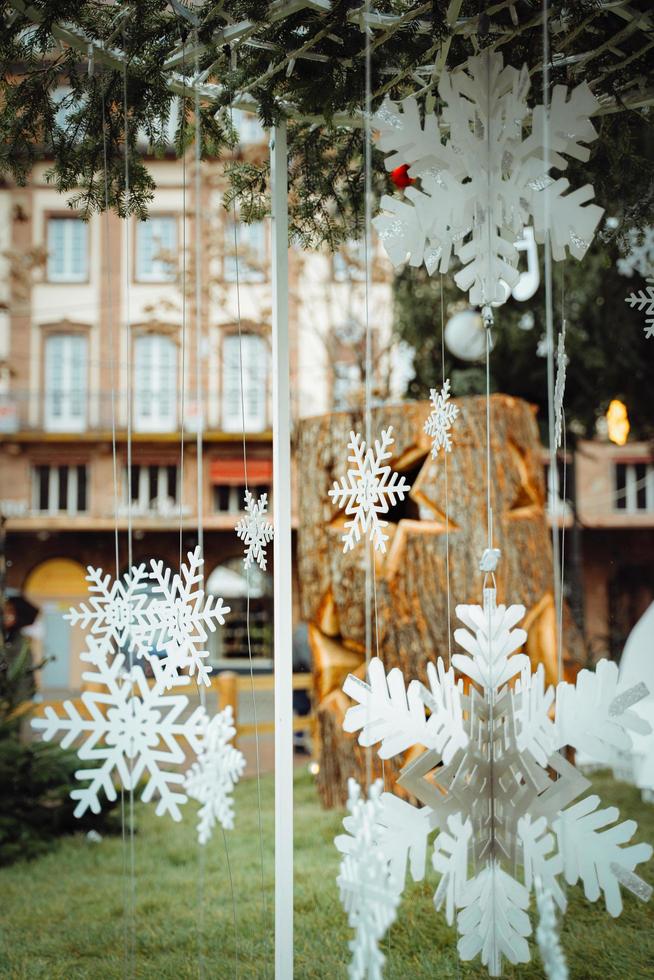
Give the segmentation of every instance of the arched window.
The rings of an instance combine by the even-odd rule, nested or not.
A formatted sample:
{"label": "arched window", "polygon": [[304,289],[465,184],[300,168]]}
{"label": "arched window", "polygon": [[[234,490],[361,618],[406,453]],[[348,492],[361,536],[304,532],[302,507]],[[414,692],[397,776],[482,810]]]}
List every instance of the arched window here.
{"label": "arched window", "polygon": [[177,426],[177,345],[171,338],[160,334],[148,334],[137,337],[134,349],[134,427],[139,432],[164,432],[174,430]]}
{"label": "arched window", "polygon": [[[266,429],[267,415],[267,367],[268,355],[266,341],[260,336],[253,334],[247,334],[240,337],[234,333],[224,337],[222,348],[223,359],[222,382],[222,420],[223,430],[227,432],[238,432],[242,430],[244,409],[244,427],[246,432],[258,432]],[[243,406],[241,402],[241,347],[242,351],[243,393]]]}
{"label": "arched window", "polygon": [[48,431],[60,431],[78,432],[87,429],[87,337],[81,334],[54,334],[47,337],[45,343],[44,374],[44,428]]}

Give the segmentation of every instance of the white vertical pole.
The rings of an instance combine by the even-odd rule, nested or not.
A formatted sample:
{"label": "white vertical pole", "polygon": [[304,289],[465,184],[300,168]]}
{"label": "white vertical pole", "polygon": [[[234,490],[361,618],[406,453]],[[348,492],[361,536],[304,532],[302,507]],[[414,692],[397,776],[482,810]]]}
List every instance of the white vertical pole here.
{"label": "white vertical pole", "polygon": [[290,980],[293,975],[293,760],[291,515],[290,402],[290,380],[288,326],[288,220],[286,123],[282,121],[273,128],[271,136],[272,268],[273,428],[273,517],[275,530],[274,541],[274,691],[275,743],[275,977],[279,980]]}

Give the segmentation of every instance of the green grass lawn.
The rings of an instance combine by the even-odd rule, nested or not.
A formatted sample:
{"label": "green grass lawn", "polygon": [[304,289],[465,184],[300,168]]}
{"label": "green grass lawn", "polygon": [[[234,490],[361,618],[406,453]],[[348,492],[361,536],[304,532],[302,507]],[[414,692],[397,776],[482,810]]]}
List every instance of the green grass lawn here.
{"label": "green grass lawn", "polygon": [[[128,976],[160,978],[231,978],[272,977],[273,841],[273,780],[267,776],[262,782],[267,915],[263,915],[260,875],[256,783],[250,779],[236,790],[237,826],[227,837],[236,904],[238,940],[235,944],[232,903],[223,837],[220,831],[204,850],[204,912],[200,915],[199,862],[192,805],[188,804],[183,824],[155,816],[153,806],[136,805],[134,952],[129,952],[130,929],[125,933],[125,861],[128,851],[119,835],[93,845],[81,836],[67,839],[45,857],[0,870],[0,919],[2,923],[1,977],[18,978],[92,978],[98,980]],[[349,930],[339,903],[335,880],[339,861],[332,840],[340,828],[342,813],[322,811],[310,777],[304,771],[296,776],[295,831],[296,886],[295,905],[295,976],[299,978],[346,978]],[[578,886],[568,889],[569,908],[561,936],[573,978],[632,980],[654,976],[654,903],[645,906],[627,893],[622,917],[613,921],[599,902],[591,906]],[[433,880],[408,886],[387,946],[386,978],[478,978],[486,975],[482,967],[457,965],[454,932],[432,907]],[[639,821],[638,840],[654,841],[654,806],[642,804],[637,791],[600,774],[594,782],[605,803],[618,805],[623,817]],[[506,977],[543,978],[537,954],[529,966],[506,969]],[[643,873],[654,884],[654,861]]]}

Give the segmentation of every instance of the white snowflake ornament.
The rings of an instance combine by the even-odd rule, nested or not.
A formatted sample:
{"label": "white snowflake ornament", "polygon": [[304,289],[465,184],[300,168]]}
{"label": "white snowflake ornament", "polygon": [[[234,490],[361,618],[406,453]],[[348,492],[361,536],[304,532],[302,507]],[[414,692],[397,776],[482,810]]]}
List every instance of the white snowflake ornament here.
{"label": "white snowflake ornament", "polygon": [[345,523],[346,532],[342,537],[345,552],[351,550],[360,539],[368,533],[376,551],[385,552],[388,535],[383,532],[388,523],[380,516],[388,513],[390,507],[403,500],[411,486],[384,462],[393,456],[389,449],[393,442],[391,426],[381,432],[381,440],[375,440],[374,447],[367,447],[360,434],[350,433],[348,462],[355,464],[339,482],[335,481],[328,495],[336,506],[345,508],[345,514],[353,518]]}
{"label": "white snowflake ornament", "polygon": [[389,927],[395,919],[401,891],[383,849],[375,838],[375,831],[381,816],[381,797],[383,782],[377,779],[370,788],[368,799],[363,798],[359,784],[352,777],[348,781],[348,796],[347,807],[349,814],[343,822],[346,833],[335,838],[335,845],[343,855],[337,880],[341,901],[347,914],[350,927],[356,932],[349,944],[352,956],[348,971],[350,980],[382,980],[384,957],[379,945]]}
{"label": "white snowflake ornament", "polygon": [[205,845],[210,839],[217,822],[225,829],[234,829],[234,814],[232,792],[245,767],[245,757],[230,743],[237,732],[233,724],[232,709],[229,705],[215,716],[206,725],[198,758],[186,774],[185,787],[190,798],[197,800],[200,804],[198,827],[198,837],[200,844]]}
{"label": "white snowflake ornament", "polygon": [[[525,607],[497,605],[494,587],[484,589],[483,605],[461,605],[455,610],[464,627],[456,630],[453,637],[464,652],[454,654],[448,671],[441,660],[427,668],[429,688],[414,679],[406,689],[400,669],[394,668],[387,674],[378,658],[370,662],[367,683],[350,674],[343,689],[357,703],[346,712],[344,730],[359,733],[360,745],[380,744],[380,758],[397,756],[416,744],[426,750],[401,771],[400,784],[423,804],[421,809],[385,792],[375,837],[401,882],[408,866],[415,880],[423,878],[428,835],[437,831],[432,865],[442,875],[434,898],[437,909],[445,904],[448,923],[456,921],[460,936],[458,948],[463,961],[479,956],[492,977],[501,975],[502,961],[528,962],[531,925],[527,911],[536,875],[563,912],[567,904],[559,880],[562,873],[570,886],[581,879],[587,899],[595,902],[603,892],[607,911],[615,917],[622,911],[620,884],[645,901],[652,890],[633,870],[651,856],[652,848],[645,844],[626,846],[637,828],[633,821],[616,823],[619,813],[614,807],[599,811],[597,795],[574,802],[591,785],[564,757],[566,745],[602,757],[629,740],[628,731],[642,731],[644,723],[630,708],[647,693],[645,685],[621,687],[616,663],[601,660],[595,672],[581,671],[574,686],[564,682],[546,690],[542,665],[532,674],[530,659],[520,651],[527,634],[517,627]],[[455,678],[454,669],[469,680],[469,694]],[[550,716],[556,698],[555,722]]]}
{"label": "white snowflake ornament", "polygon": [[624,301],[633,309],[645,312],[645,324],[644,331],[646,339],[654,337],[654,276],[650,276],[646,280],[647,285],[645,290],[639,290],[630,294]]}
{"label": "white snowflake ornament", "polygon": [[380,149],[388,155],[385,162],[387,171],[406,163],[416,184],[405,189],[402,197],[382,196],[381,213],[373,221],[393,264],[425,265],[429,273],[447,273],[454,253],[464,267],[453,276],[460,289],[469,293],[471,304],[485,306],[504,303],[519,280],[517,242],[531,222],[536,241],[543,244],[548,231],[554,260],[564,260],[567,250],[579,260],[585,255],[603,211],[590,202],[594,192],[590,184],[570,192],[568,179],[549,176],[552,168],[562,172],[567,166],[566,155],[585,162],[590,157],[586,145],[598,136],[589,118],[599,105],[585,82],[568,93],[565,86],[554,86],[549,111],[542,106],[528,107],[529,74],[526,66],[520,71],[504,65],[502,55],[488,49],[468,60],[465,70],[442,72],[438,90],[444,106],[440,118],[428,112],[422,124],[416,99],[408,98],[399,106],[387,100],[375,117]]}
{"label": "white snowflake ornament", "polygon": [[149,596],[147,591],[149,576],[144,563],[131,568],[121,579],[116,579],[112,584],[111,577],[98,568],[88,567],[86,579],[89,584],[89,603],[83,603],[77,608],[71,608],[64,618],[93,635],[102,650],[109,652],[115,647],[121,650],[141,653],[148,650],[151,645],[155,627],[148,609]]}
{"label": "white snowflake ornament", "polygon": [[650,276],[654,271],[654,226],[649,226],[640,231],[631,228],[627,236],[628,251],[626,255],[617,260],[618,271],[625,276],[632,277],[635,272],[644,277]]}
{"label": "white snowflake ornament", "polygon": [[[180,806],[188,799],[183,791],[184,773],[176,769],[187,759],[183,743],[195,754],[199,751],[206,721],[204,709],[198,706],[188,715],[189,699],[184,694],[166,692],[160,663],[153,659],[154,683],[150,683],[139,665],[126,672],[124,655],[118,654],[110,659],[92,635],[87,637],[88,649],[81,654],[81,660],[93,666],[82,675],[84,680],[98,686],[100,690],[86,690],[81,698],[86,714],[80,713],[73,702],[65,700],[61,717],[51,705],[45,708],[45,717],[32,719],[32,726],[47,742],[57,737],[63,749],[79,743],[78,752],[80,759],[94,761],[93,768],[80,769],[75,774],[77,780],[88,785],[71,790],[71,798],[78,801],[73,815],[80,817],[90,808],[95,814],[101,810],[100,792],[111,801],[117,800],[116,776],[125,790],[134,790],[145,780],[141,799],[146,802],[157,796],[156,815],[168,813],[176,820],[181,820]],[[192,681],[187,675],[176,679],[173,686],[176,690],[188,686]]]}
{"label": "white snowflake ornament", "polygon": [[555,905],[551,893],[544,888],[540,878],[535,878],[535,885],[536,902],[539,918],[536,930],[536,938],[542,963],[547,980],[568,980],[569,976],[566,959],[560,942]]}
{"label": "white snowflake ornament", "polygon": [[450,383],[449,379],[444,382],[439,393],[436,389],[431,389],[430,396],[433,409],[424,425],[424,431],[432,437],[432,458],[436,458],[441,447],[447,452],[451,452],[452,444],[450,430],[459,413],[459,408],[450,401]]}
{"label": "white snowflake ornament", "polygon": [[246,570],[256,561],[261,569],[265,571],[267,566],[267,560],[265,550],[266,545],[273,539],[274,533],[273,525],[266,520],[267,500],[267,493],[262,493],[258,501],[250,491],[245,490],[245,506],[246,516],[240,519],[235,528],[238,538],[243,541],[246,546],[246,552],[243,560]]}
{"label": "white snowflake ornament", "polygon": [[152,590],[156,598],[147,609],[154,627],[153,647],[164,650],[163,656],[153,655],[150,659],[160,661],[163,671],[162,675],[167,686],[173,687],[182,670],[188,669],[191,675],[197,675],[198,681],[210,686],[210,669],[207,663],[209,652],[207,647],[208,633],[216,630],[217,625],[224,625],[225,617],[230,611],[221,598],[205,593],[203,569],[204,563],[199,546],[187,554],[187,564],[182,564],[179,573],[174,573],[160,561],[151,560],[151,572]]}

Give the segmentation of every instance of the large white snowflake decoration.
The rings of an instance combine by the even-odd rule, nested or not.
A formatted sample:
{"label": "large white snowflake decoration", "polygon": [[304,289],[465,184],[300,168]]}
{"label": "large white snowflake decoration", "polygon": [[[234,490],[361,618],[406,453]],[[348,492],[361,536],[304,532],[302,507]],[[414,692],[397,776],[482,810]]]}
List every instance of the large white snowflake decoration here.
{"label": "large white snowflake decoration", "polygon": [[198,826],[198,840],[204,846],[211,838],[215,824],[219,823],[224,829],[234,829],[234,814],[232,792],[245,767],[245,757],[230,743],[237,732],[233,724],[232,707],[228,705],[208,722],[203,734],[201,751],[185,777],[185,787],[189,797],[200,802]]}
{"label": "large white snowflake decoration", "polygon": [[561,946],[559,935],[555,905],[551,893],[544,888],[540,878],[536,876],[535,883],[536,902],[539,916],[536,932],[536,938],[545,974],[547,980],[568,980],[569,977],[565,955]]}
{"label": "large white snowflake decoration", "polygon": [[155,628],[148,605],[149,600],[148,591],[149,577],[144,563],[130,569],[123,577],[112,582],[110,576],[98,568],[88,567],[86,578],[89,584],[89,603],[83,603],[77,608],[71,608],[64,618],[93,635],[101,649],[110,652],[115,645],[118,649],[141,653],[151,647]]}
{"label": "large white snowflake decoration", "polygon": [[[145,779],[142,800],[147,802],[157,795],[156,815],[168,813],[176,820],[181,820],[180,805],[188,799],[183,791],[184,773],[174,768],[184,763],[186,758],[183,742],[195,753],[199,751],[206,722],[204,709],[198,706],[188,716],[189,699],[184,694],[166,693],[161,664],[153,660],[154,683],[150,683],[139,665],[126,672],[123,653],[109,658],[93,635],[87,635],[88,648],[80,658],[93,667],[82,675],[84,680],[98,686],[100,690],[86,690],[81,698],[86,713],[81,713],[72,701],[64,701],[62,717],[50,706],[46,707],[44,718],[33,718],[32,725],[48,742],[57,737],[64,749],[82,741],[77,751],[80,759],[94,761],[94,767],[76,771],[76,778],[87,785],[71,790],[71,798],[78,801],[73,815],[80,817],[89,809],[96,813],[101,810],[100,791],[112,802],[118,796],[114,776],[118,777],[125,790],[134,790]],[[174,680],[174,689],[187,687],[192,681],[187,675]]]}
{"label": "large white snowflake decoration", "polygon": [[645,290],[639,290],[630,294],[625,301],[632,309],[636,309],[645,313],[645,324],[644,331],[646,339],[654,337],[654,277],[648,277],[646,281],[647,283]]}
{"label": "large white snowflake decoration", "polygon": [[349,945],[352,955],[348,973],[351,980],[381,980],[385,957],[378,946],[396,916],[401,890],[393,876],[389,862],[375,837],[376,830],[382,815],[381,797],[383,786],[382,780],[376,780],[370,788],[368,800],[364,798],[357,782],[350,777],[348,784],[347,816],[343,822],[346,833],[335,837],[335,845],[343,855],[337,880],[341,901],[347,914],[350,927],[356,931]]}
{"label": "large white snowflake decoration", "polygon": [[467,61],[466,69],[442,73],[438,89],[444,106],[440,118],[428,112],[422,125],[417,100],[409,97],[399,106],[387,100],[375,116],[380,149],[388,154],[385,164],[388,171],[407,163],[410,176],[420,183],[406,188],[402,197],[381,197],[382,213],[373,220],[392,262],[397,266],[407,261],[417,267],[424,263],[429,273],[448,271],[453,251],[464,267],[454,275],[458,287],[468,292],[473,306],[504,302],[519,279],[517,240],[532,222],[536,241],[543,243],[548,229],[554,260],[564,260],[567,248],[578,260],[586,253],[603,211],[590,202],[594,191],[590,184],[568,193],[569,180],[550,176],[550,169],[563,170],[568,166],[563,154],[587,162],[590,152],[583,144],[594,140],[597,134],[589,118],[599,105],[585,82],[568,93],[565,86],[554,86],[549,111],[539,105],[531,111],[526,100],[529,87],[529,70],[504,67],[501,54],[487,50]]}
{"label": "large white snowflake decoration", "polygon": [[266,570],[267,560],[265,550],[266,545],[273,539],[274,533],[273,525],[266,520],[267,502],[267,493],[262,493],[258,501],[250,491],[245,490],[245,506],[246,516],[240,519],[235,528],[238,538],[243,541],[246,546],[246,553],[243,560],[246,570],[256,561],[262,570]]}
{"label": "large white snowflake decoration", "polygon": [[374,447],[367,447],[360,434],[351,432],[348,447],[352,450],[347,461],[355,464],[339,482],[335,480],[333,487],[328,493],[335,505],[345,508],[345,514],[353,518],[345,523],[346,532],[342,537],[345,552],[351,550],[360,539],[368,533],[375,549],[385,553],[388,536],[383,529],[389,524],[380,515],[388,513],[390,507],[403,500],[410,488],[404,477],[400,477],[385,461],[393,457],[389,449],[393,442],[391,426],[381,432],[381,440],[375,440]]}
{"label": "large white snowflake decoration", "polygon": [[153,647],[164,651],[163,655],[154,655],[149,658],[153,661],[157,659],[162,664],[164,681],[168,687],[173,686],[181,671],[187,669],[191,675],[197,674],[197,680],[210,687],[210,668],[206,662],[209,656],[207,646],[208,632],[215,632],[217,624],[224,625],[225,617],[230,611],[221,598],[205,593],[204,587],[203,564],[200,548],[196,547],[195,551],[187,553],[187,564],[182,564],[179,573],[174,573],[160,561],[151,560],[151,572],[152,590],[155,598],[147,609],[154,627],[153,638]]}
{"label": "large white snowflake decoration", "polygon": [[[424,805],[419,809],[391,794],[384,794],[376,837],[397,878],[402,881],[408,864],[416,881],[424,876],[428,835],[437,830],[432,865],[442,875],[434,898],[437,909],[445,904],[448,922],[458,921],[460,958],[470,960],[479,954],[492,976],[500,975],[503,957],[514,963],[529,960],[529,895],[537,874],[563,912],[567,903],[558,879],[562,873],[570,886],[581,879],[587,899],[595,902],[603,892],[608,913],[616,917],[622,910],[620,884],[646,901],[652,890],[633,870],[651,856],[652,848],[644,843],[625,847],[637,828],[633,820],[617,824],[617,808],[598,809],[599,798],[591,795],[573,803],[591,784],[561,754],[566,745],[601,757],[630,742],[627,730],[642,731],[644,722],[629,707],[648,694],[645,684],[621,688],[616,663],[601,661],[594,672],[582,670],[575,686],[561,682],[556,693],[556,722],[550,716],[555,690],[545,688],[542,664],[532,675],[529,658],[519,651],[526,638],[525,630],[514,628],[524,614],[524,607],[496,605],[495,589],[484,589],[483,606],[460,604],[455,612],[465,628],[454,631],[455,642],[466,652],[455,654],[447,671],[442,660],[428,666],[429,689],[415,679],[406,688],[399,668],[387,673],[377,658],[370,662],[367,683],[350,674],[343,690],[358,703],[347,711],[343,727],[349,732],[359,731],[361,745],[380,744],[379,757],[391,758],[418,744],[427,750],[401,772],[400,783]],[[465,695],[462,681],[456,682],[453,667],[471,681],[469,693]]]}
{"label": "large white snowflake decoration", "polygon": [[436,458],[440,449],[451,453],[452,443],[450,430],[459,413],[459,408],[450,401],[450,383],[449,379],[444,382],[439,393],[436,389],[431,389],[430,396],[433,408],[424,426],[424,431],[432,437],[432,458]]}
{"label": "large white snowflake decoration", "polygon": [[566,324],[564,319],[562,324],[562,328],[558,338],[557,359],[557,370],[554,394],[554,411],[555,433],[554,443],[556,449],[560,448],[562,442],[563,428],[563,409],[566,379],[567,357],[565,349],[565,336]]}
{"label": "large white snowflake decoration", "polygon": [[618,271],[625,276],[632,277],[635,271],[645,278],[654,272],[654,226],[649,226],[640,231],[632,228],[627,235],[628,253],[617,260]]}

